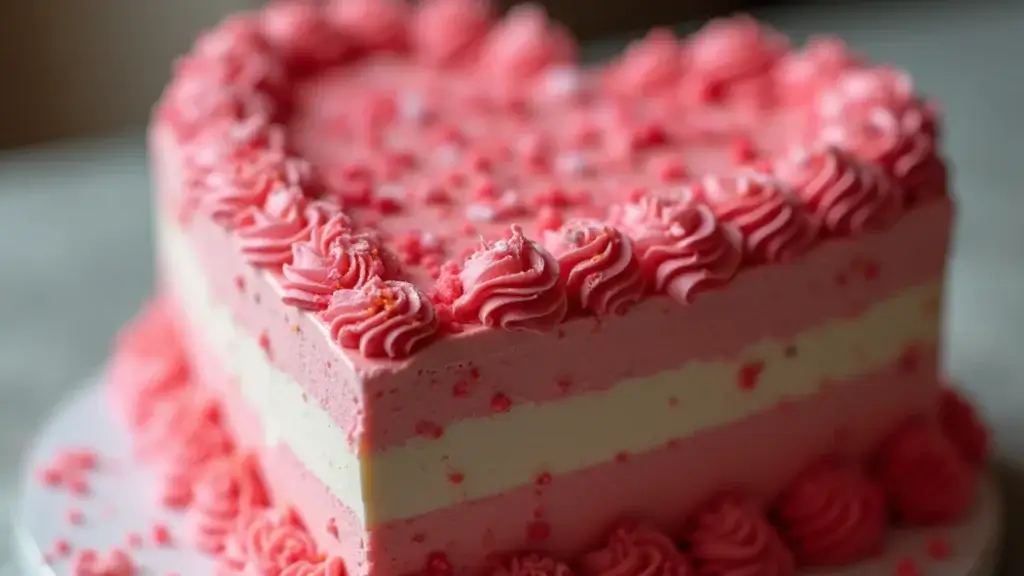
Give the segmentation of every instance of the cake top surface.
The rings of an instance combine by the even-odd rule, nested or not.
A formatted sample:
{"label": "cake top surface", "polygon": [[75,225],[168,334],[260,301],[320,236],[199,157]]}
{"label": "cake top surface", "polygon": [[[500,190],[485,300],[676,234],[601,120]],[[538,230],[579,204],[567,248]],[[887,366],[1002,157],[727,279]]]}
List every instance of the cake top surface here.
{"label": "cake top surface", "polygon": [[373,358],[401,359],[438,335],[487,329],[546,331],[573,317],[624,313],[642,299],[664,294],[688,305],[703,290],[721,288],[743,267],[784,264],[798,259],[820,242],[889,227],[908,209],[946,194],[946,168],[936,152],[938,133],[934,108],[916,95],[907,74],[866,62],[835,39],[819,38],[796,50],[779,34],[744,16],[715,21],[688,39],[655,29],[603,67],[582,67],[572,37],[536,7],[520,7],[499,19],[476,0],[429,0],[416,8],[385,0],[328,3],[280,2],[258,13],[234,17],[201,38],[192,53],[180,62],[159,113],[183,146],[188,184],[180,202],[182,219],[211,218],[230,231],[248,262],[272,274],[286,303],[317,313],[339,345]]}

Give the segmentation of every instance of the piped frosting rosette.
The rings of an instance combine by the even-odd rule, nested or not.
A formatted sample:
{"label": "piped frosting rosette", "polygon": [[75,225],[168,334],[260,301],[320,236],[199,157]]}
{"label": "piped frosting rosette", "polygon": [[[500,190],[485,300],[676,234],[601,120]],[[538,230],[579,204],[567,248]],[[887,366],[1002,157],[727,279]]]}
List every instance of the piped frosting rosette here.
{"label": "piped frosting rosette", "polygon": [[691,303],[697,294],[725,285],[736,275],[742,261],[742,238],[739,232],[730,225],[721,223],[709,206],[696,200],[692,194],[683,189],[677,197],[649,195],[634,203],[612,207],[612,220],[630,235],[650,290],[667,294],[682,304]]}

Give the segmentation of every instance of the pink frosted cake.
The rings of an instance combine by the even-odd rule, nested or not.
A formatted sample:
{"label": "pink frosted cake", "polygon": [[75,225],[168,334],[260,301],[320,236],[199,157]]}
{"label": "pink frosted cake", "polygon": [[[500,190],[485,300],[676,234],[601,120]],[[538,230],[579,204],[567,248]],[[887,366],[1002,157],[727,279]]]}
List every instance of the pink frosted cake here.
{"label": "pink frosted cake", "polygon": [[226,574],[374,576],[496,574],[511,576],[788,575],[812,567],[848,565],[883,552],[889,526],[956,523],[973,501],[976,471],[985,464],[987,436],[968,404],[943,386],[937,370],[945,271],[953,213],[936,112],[900,71],[868,63],[835,39],[818,39],[799,49],[748,18],[716,21],[686,40],[655,30],[603,68],[579,66],[572,36],[529,6],[497,19],[475,0],[430,0],[416,8],[388,0],[340,0],[324,6],[290,1],[230,19],[204,36],[178,66],[149,131],[157,199],[159,296],[121,336],[110,373],[113,395],[136,435],[139,451],[166,472],[162,493],[167,504],[188,509],[195,543],[217,556]]}

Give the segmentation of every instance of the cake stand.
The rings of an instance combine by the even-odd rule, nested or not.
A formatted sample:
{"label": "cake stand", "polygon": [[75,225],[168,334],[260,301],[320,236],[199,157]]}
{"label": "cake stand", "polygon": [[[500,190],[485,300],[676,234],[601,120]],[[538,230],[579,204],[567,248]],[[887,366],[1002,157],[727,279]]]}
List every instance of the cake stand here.
{"label": "cake stand", "polygon": [[[188,546],[184,517],[159,505],[152,474],[132,460],[128,434],[112,415],[100,382],[93,379],[66,400],[53,414],[24,458],[20,481],[20,491],[13,518],[15,575],[70,575],[75,552],[89,548],[105,552],[117,547],[129,553],[137,566],[137,576],[160,576],[173,573],[191,576],[214,575],[214,564],[209,558]],[[884,557],[841,569],[812,572],[819,576],[985,576],[994,575],[1002,534],[1002,497],[994,476],[986,473],[970,517],[961,525],[928,530],[894,531],[888,538]],[[55,455],[70,448],[87,449],[99,456],[96,469],[88,474],[88,494],[74,495],[70,489],[50,486],[39,477]],[[158,544],[151,535],[157,525],[170,533],[170,542]]]}

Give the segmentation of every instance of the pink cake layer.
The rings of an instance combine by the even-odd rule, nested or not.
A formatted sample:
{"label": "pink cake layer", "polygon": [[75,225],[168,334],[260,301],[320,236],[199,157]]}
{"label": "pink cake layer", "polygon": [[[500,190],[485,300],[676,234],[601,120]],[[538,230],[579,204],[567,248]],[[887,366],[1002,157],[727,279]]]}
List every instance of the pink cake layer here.
{"label": "pink cake layer", "polygon": [[[186,229],[218,301],[232,310],[237,323],[266,342],[273,364],[294,378],[355,441],[375,451],[398,445],[416,435],[425,422],[440,428],[462,419],[487,416],[493,412],[492,400],[499,392],[515,403],[543,403],[574,394],[605,390],[626,378],[649,376],[696,359],[730,357],[745,346],[765,338],[780,341],[833,318],[854,317],[870,305],[906,289],[943,278],[953,209],[948,199],[940,198],[914,208],[888,231],[824,242],[800,261],[746,269],[726,288],[703,296],[695,305],[682,306],[665,297],[648,299],[626,315],[597,321],[588,317],[567,322],[555,333],[541,335],[499,331],[477,332],[468,337],[447,339],[404,362],[366,360],[346,353],[323,337],[313,317],[281,302],[279,289],[261,272],[244,263],[229,234],[209,220],[197,219]],[[180,181],[176,147],[168,136],[157,129],[151,142],[165,213],[175,214],[173,202]],[[579,357],[590,357],[589,363],[574,362]]]}
{"label": "pink cake layer", "polygon": [[[917,371],[910,372],[900,363],[859,379],[828,386],[812,398],[781,404],[772,410],[668,444],[656,450],[555,477],[544,486],[524,486],[506,493],[375,527],[368,534],[354,514],[335,499],[286,446],[266,447],[261,423],[242,396],[237,385],[205,347],[203,334],[190,329],[188,317],[183,318],[190,332],[188,342],[200,380],[219,393],[239,444],[259,450],[265,476],[278,505],[292,504],[302,511],[309,529],[325,552],[341,556],[354,574],[399,575],[422,569],[429,553],[442,550],[457,569],[467,572],[484,562],[489,554],[528,547],[567,555],[588,548],[624,510],[672,530],[696,504],[723,487],[735,486],[764,497],[772,496],[814,457],[840,451],[859,457],[893,427],[917,410],[926,414],[934,405],[938,391],[931,368],[937,363],[935,347],[922,348]],[[835,422],[850,423],[838,429]]]}

